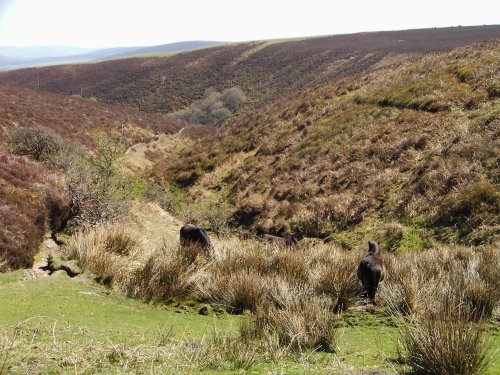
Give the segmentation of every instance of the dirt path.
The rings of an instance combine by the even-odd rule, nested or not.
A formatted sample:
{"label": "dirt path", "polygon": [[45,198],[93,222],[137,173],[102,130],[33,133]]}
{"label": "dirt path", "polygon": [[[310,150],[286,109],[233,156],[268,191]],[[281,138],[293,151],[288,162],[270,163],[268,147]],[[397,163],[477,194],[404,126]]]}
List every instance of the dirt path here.
{"label": "dirt path", "polygon": [[130,147],[126,152],[123,158],[123,165],[133,172],[139,173],[152,168],[154,164],[154,160],[164,159],[170,155],[176,153],[191,142],[186,138],[181,136],[184,128],[173,134],[162,134],[158,135],[156,140],[146,143],[138,143]]}
{"label": "dirt path", "polygon": [[[86,277],[82,274],[79,274],[80,272],[75,262],[61,262],[63,255],[61,247],[55,243],[50,234],[46,234],[44,240],[40,246],[40,250],[36,256],[32,268],[25,270],[25,274],[22,280],[29,280],[62,274],[69,276],[74,280],[79,281],[85,281]],[[61,269],[49,270],[49,257],[58,260],[56,267]]]}
{"label": "dirt path", "polygon": [[34,263],[31,269],[27,269],[25,277],[23,279],[27,280],[40,278],[50,276],[40,268],[47,265],[47,259],[49,255],[56,254],[60,254],[60,249],[58,245],[53,241],[50,235],[46,234],[43,243],[41,244],[39,253],[36,255]]}
{"label": "dirt path", "polygon": [[175,242],[179,242],[179,231],[183,223],[168,212],[161,208],[158,204],[149,202],[148,203],[140,202],[136,202],[132,208],[129,219],[130,224],[129,231],[138,237],[143,238],[150,244],[155,245],[159,245],[162,241]]}

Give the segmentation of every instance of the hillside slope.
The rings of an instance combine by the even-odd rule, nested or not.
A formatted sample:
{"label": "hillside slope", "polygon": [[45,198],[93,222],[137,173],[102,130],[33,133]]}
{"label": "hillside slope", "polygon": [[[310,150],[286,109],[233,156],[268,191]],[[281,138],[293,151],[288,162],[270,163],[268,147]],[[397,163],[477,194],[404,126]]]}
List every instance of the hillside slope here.
{"label": "hillside slope", "polygon": [[424,248],[434,240],[475,244],[495,241],[499,236],[500,74],[500,42],[494,41],[394,65],[335,84],[331,84],[281,101],[260,111],[243,115],[211,137],[185,149],[174,164],[171,160],[158,163],[153,169],[159,177],[190,189],[194,202],[221,199],[232,202],[236,221],[259,232],[291,232],[299,236],[329,238],[347,247],[367,236],[379,238],[390,249]]}
{"label": "hillside slope", "polygon": [[30,267],[34,256],[46,230],[63,215],[68,200],[64,187],[64,178],[61,171],[25,157],[11,155],[8,151],[5,142],[7,133],[14,128],[40,126],[51,129],[66,141],[78,147],[85,146],[91,148],[95,145],[94,132],[118,132],[124,142],[131,144],[151,139],[158,133],[176,133],[182,126],[161,115],[142,113],[135,110],[99,103],[84,99],[16,88],[0,87],[0,163],[0,271],[6,268]]}
{"label": "hillside slope", "polygon": [[95,131],[118,131],[126,137],[129,143],[136,143],[158,133],[175,133],[183,126],[164,116],[140,112],[136,110],[100,103],[78,97],[72,97],[11,87],[0,86],[0,143],[2,143],[5,130],[15,127],[44,126],[52,129],[64,138],[77,144],[89,145],[92,141],[91,134]]}
{"label": "hillside slope", "polygon": [[39,86],[42,90],[69,95],[82,92],[85,97],[95,96],[99,101],[121,104],[150,112],[171,112],[187,106],[200,97],[207,88],[213,87],[219,90],[238,85],[245,91],[249,99],[248,105],[255,106],[266,103],[308,88],[354,75],[375,66],[384,56],[398,54],[419,54],[446,51],[459,46],[500,37],[500,26],[449,28],[414,30],[341,35],[282,42],[278,41],[246,43],[204,49],[162,58],[139,58],[110,61],[97,64],[70,65],[13,71],[0,74],[0,83],[34,89]]}

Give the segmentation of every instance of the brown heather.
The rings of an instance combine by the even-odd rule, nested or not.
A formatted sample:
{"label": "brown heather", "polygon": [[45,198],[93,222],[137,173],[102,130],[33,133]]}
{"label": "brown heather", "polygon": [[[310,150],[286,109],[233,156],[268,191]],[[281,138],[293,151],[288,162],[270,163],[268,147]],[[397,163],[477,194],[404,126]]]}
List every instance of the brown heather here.
{"label": "brown heather", "polygon": [[173,120],[161,115],[155,115],[80,98],[53,94],[41,91],[36,91],[0,85],[0,144],[4,141],[7,131],[19,127],[23,128],[40,126],[51,129],[65,140],[79,146],[95,147],[95,141],[92,137],[92,133],[101,132],[109,133],[118,131],[122,136],[124,143],[132,144],[151,139],[155,133],[173,133],[179,130],[182,126]]}
{"label": "brown heather", "polygon": [[[233,44],[202,49],[166,57],[155,57],[122,59],[92,64],[77,64],[17,70],[0,74],[0,83],[32,89],[38,89],[68,95],[83,93],[86,98],[94,96],[100,101],[136,108],[148,112],[166,113],[188,107],[194,101],[201,98],[205,90],[211,87],[220,91],[236,85],[240,86],[248,97],[250,106],[265,105],[283,97],[366,71],[411,56],[446,51],[461,46],[500,37],[500,27],[490,26],[441,28],[342,35],[293,40]],[[467,71],[459,71],[461,79],[467,79],[469,75]],[[489,90],[493,95],[497,91]]]}
{"label": "brown heather", "polygon": [[[156,177],[189,189],[196,204],[204,204],[213,197],[232,203],[235,222],[258,232],[291,232],[297,236],[327,238],[348,249],[369,238],[378,237],[388,250],[401,252],[430,248],[434,241],[478,245],[495,242],[499,235],[500,199],[498,186],[499,125],[498,96],[487,94],[488,89],[498,84],[499,41],[492,41],[443,53],[410,60],[399,60],[386,67],[278,101],[258,111],[243,113],[233,122],[181,152],[177,160],[159,161],[153,170]],[[468,104],[473,98],[475,106]]]}
{"label": "brown heather", "polygon": [[67,199],[64,195],[62,177],[53,170],[39,163],[30,160],[25,157],[13,156],[6,152],[0,144],[0,270],[32,267],[34,257],[43,238],[47,223],[50,227],[59,219]]}

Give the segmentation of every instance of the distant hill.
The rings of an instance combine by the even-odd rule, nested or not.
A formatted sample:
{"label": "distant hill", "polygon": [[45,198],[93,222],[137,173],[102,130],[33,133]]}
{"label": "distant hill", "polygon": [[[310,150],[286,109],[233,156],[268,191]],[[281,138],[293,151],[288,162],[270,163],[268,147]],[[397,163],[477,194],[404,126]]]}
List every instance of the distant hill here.
{"label": "distant hill", "polygon": [[142,48],[127,52],[113,55],[114,58],[121,58],[125,57],[145,55],[156,54],[169,53],[192,50],[194,49],[223,44],[226,42],[208,41],[185,41],[149,47]]}
{"label": "distant hill", "polygon": [[425,54],[451,50],[456,47],[500,37],[500,25],[488,26],[441,28],[342,35],[287,41],[265,41],[235,44],[202,49],[163,58],[155,57],[114,60],[100,63],[18,70],[0,74],[0,83],[29,88],[36,88],[39,82],[42,90],[69,95],[82,92],[85,97],[94,96],[100,101],[118,104],[150,112],[171,112],[184,108],[201,97],[207,88],[212,87],[221,90],[238,84],[249,98],[248,106],[255,107],[312,87],[339,80],[378,67],[380,62],[387,56],[408,58],[408,54],[415,57]]}
{"label": "distant hill", "polygon": [[53,57],[60,57],[74,55],[79,55],[87,53],[96,49],[70,46],[30,46],[26,47],[6,46],[0,46],[0,55],[17,59],[35,59]]}
{"label": "distant hill", "polygon": [[147,54],[154,54],[171,53],[199,48],[219,44],[222,42],[200,41],[188,41],[148,47],[143,46],[131,47],[121,47],[93,50],[71,47],[0,47],[0,57],[3,53],[4,58],[0,58],[0,68],[5,70],[18,69],[25,67],[36,67],[67,64],[92,62],[118,58],[122,58]]}
{"label": "distant hill", "polygon": [[188,201],[202,207],[219,202],[231,202],[235,222],[257,232],[292,233],[298,236],[325,238],[348,249],[368,239],[378,239],[386,249],[404,251],[429,247],[435,241],[477,245],[500,240],[500,186],[499,181],[500,125],[500,41],[496,40],[419,58],[408,56],[396,60],[391,56],[379,61],[378,69],[281,99],[271,105],[243,113],[227,126],[219,129],[211,136],[183,150],[177,158],[160,161],[152,169],[153,176],[182,187],[193,197]]}

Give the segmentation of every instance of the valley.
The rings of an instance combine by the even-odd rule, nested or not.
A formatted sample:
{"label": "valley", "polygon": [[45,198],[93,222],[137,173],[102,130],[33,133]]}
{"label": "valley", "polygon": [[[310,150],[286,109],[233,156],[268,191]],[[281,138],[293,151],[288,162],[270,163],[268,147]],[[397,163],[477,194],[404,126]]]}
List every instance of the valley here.
{"label": "valley", "polygon": [[[499,372],[500,173],[500,27],[495,25],[398,31],[234,43],[163,56],[134,57],[102,62],[15,70],[0,73],[0,301],[0,373],[310,373],[371,374],[414,373],[423,365],[429,373],[495,374]],[[378,241],[387,272],[373,301],[367,300],[357,274],[358,263],[367,255],[368,241]],[[220,111],[222,91],[230,88],[242,91],[233,112],[216,126],[189,123],[180,114],[201,98],[196,111]],[[213,245],[206,255],[195,246],[180,246],[179,229],[188,222],[205,229]],[[50,275],[39,268],[50,260],[58,264],[69,264],[79,275],[71,278],[63,269]],[[264,235],[289,236],[298,242],[288,247],[266,241]]]}

